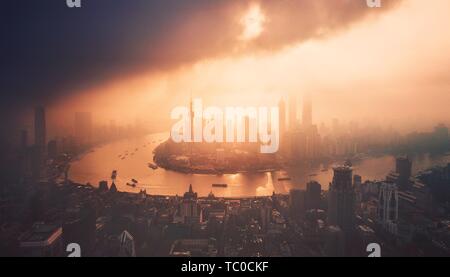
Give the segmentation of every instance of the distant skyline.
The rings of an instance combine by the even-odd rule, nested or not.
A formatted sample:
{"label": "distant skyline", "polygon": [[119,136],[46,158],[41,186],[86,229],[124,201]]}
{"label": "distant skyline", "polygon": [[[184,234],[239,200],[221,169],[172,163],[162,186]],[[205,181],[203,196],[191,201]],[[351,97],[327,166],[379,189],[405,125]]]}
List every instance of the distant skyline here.
{"label": "distant skyline", "polygon": [[210,105],[267,105],[294,94],[299,98],[297,114],[301,115],[302,99],[305,94],[311,94],[314,104],[313,117],[316,124],[338,118],[342,120],[367,119],[412,130],[428,128],[440,122],[449,123],[450,119],[447,106],[450,101],[450,79],[448,72],[450,57],[450,35],[444,26],[450,26],[450,2],[439,0],[425,3],[419,0],[401,1],[384,1],[381,9],[369,9],[364,1],[214,1],[132,1],[114,0],[107,3],[102,1],[87,1],[80,10],[67,9],[64,2],[46,1],[25,4],[21,1],[9,1],[2,10],[1,22],[6,28],[2,30],[2,37],[7,43],[1,46],[6,56],[2,68],[1,87],[2,113],[18,118],[25,114],[28,119],[19,122],[29,122],[35,105],[46,105],[49,121],[60,125],[72,119],[75,112],[92,112],[94,119],[104,123],[112,120],[126,124],[141,118],[164,129],[170,126],[170,110],[175,106],[187,103],[190,94],[204,99]]}

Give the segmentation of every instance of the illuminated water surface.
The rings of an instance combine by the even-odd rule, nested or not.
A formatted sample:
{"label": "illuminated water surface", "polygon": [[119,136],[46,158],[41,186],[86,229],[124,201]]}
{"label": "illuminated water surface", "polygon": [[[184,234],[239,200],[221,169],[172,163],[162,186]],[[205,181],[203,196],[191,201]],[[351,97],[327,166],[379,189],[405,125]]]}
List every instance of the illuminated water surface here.
{"label": "illuminated water surface", "polygon": [[[84,155],[78,160],[73,162],[69,174],[69,178],[76,182],[84,184],[88,182],[97,187],[100,180],[108,180],[109,184],[111,173],[114,169],[118,171],[116,183],[118,191],[137,192],[141,189],[146,189],[147,193],[155,195],[182,195],[191,183],[200,196],[205,196],[212,192],[217,196],[224,197],[241,197],[270,195],[274,192],[279,193],[288,193],[291,188],[304,188],[309,180],[315,180],[321,183],[323,189],[327,189],[332,177],[331,165],[304,166],[286,169],[291,181],[279,181],[278,177],[285,176],[280,172],[266,173],[211,175],[185,174],[166,170],[159,168],[155,170],[148,167],[148,163],[153,161],[153,149],[162,141],[168,139],[168,134],[154,134],[144,137],[122,140],[98,147],[91,152]],[[395,159],[391,156],[383,156],[368,158],[354,163],[354,173],[362,176],[364,180],[383,179],[389,172],[395,168]],[[427,154],[413,158],[413,172],[425,169],[436,164],[444,164],[450,161],[450,156],[431,157]],[[212,188],[213,183],[228,184],[228,188]],[[136,187],[127,186],[127,183],[131,183],[131,178],[139,181]],[[129,153],[123,160],[122,158],[125,153]]]}

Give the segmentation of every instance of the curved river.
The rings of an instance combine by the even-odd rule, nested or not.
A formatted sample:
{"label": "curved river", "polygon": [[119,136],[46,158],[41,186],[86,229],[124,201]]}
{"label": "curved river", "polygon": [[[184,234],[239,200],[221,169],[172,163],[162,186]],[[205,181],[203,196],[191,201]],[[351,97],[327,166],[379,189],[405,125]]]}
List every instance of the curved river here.
{"label": "curved river", "polygon": [[[291,181],[279,181],[278,178],[285,175],[280,172],[264,173],[212,175],[185,174],[166,170],[159,168],[155,170],[149,168],[148,163],[153,161],[153,149],[168,137],[168,133],[160,133],[138,138],[120,140],[96,148],[72,163],[69,176],[72,181],[84,184],[88,182],[97,187],[100,180],[108,180],[109,185],[112,170],[118,170],[118,175],[116,181],[116,185],[119,191],[138,192],[145,188],[147,193],[155,195],[183,195],[191,183],[200,196],[206,196],[211,192],[220,197],[242,197],[271,195],[274,191],[278,193],[288,193],[291,188],[304,188],[309,180],[316,180],[321,184],[323,189],[327,189],[333,175],[331,167],[322,164],[311,166],[302,166],[286,169]],[[354,173],[362,176],[363,180],[382,180],[390,171],[395,169],[395,158],[391,156],[365,158],[353,164]],[[450,161],[450,156],[431,157],[427,155],[422,155],[413,158],[413,172],[423,170],[437,164],[445,164]],[[226,188],[212,188],[213,183],[228,184]],[[127,186],[127,183],[131,183],[131,178],[139,181],[136,187]],[[125,159],[121,159],[124,153],[128,153]]]}

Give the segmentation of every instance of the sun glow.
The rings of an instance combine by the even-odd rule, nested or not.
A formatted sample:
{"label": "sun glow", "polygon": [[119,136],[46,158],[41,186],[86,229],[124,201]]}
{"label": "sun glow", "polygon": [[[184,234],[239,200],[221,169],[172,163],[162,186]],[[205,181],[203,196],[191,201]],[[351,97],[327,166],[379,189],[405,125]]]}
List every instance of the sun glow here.
{"label": "sun glow", "polygon": [[253,4],[248,10],[242,18],[240,22],[244,28],[242,33],[239,39],[246,41],[252,40],[260,36],[264,30],[263,26],[266,20],[266,16],[263,13],[260,6],[257,4]]}

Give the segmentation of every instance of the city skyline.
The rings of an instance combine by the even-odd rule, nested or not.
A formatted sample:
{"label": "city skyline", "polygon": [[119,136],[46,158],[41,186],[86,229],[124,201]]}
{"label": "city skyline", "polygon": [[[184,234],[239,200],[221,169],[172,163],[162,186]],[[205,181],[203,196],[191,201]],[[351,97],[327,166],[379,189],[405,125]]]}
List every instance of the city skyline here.
{"label": "city skyline", "polygon": [[[316,105],[315,116],[316,122],[326,122],[336,118],[348,121],[363,118],[369,121],[387,122],[397,128],[401,127],[408,131],[423,130],[441,122],[448,124],[449,120],[445,103],[449,103],[448,83],[445,72],[449,41],[440,26],[446,26],[448,2],[440,0],[424,5],[419,1],[385,1],[382,8],[374,9],[367,8],[364,1],[345,4],[325,4],[320,6],[324,13],[337,17],[336,27],[320,17],[316,22],[305,16],[305,26],[296,32],[294,25],[288,25],[280,19],[281,14],[311,12],[311,17],[315,16],[315,7],[307,2],[291,3],[299,6],[297,10],[288,11],[286,6],[257,2],[247,2],[223,1],[212,9],[224,18],[223,27],[232,26],[227,37],[230,43],[217,50],[220,54],[193,55],[191,59],[181,65],[158,68],[158,64],[164,64],[164,57],[155,65],[149,59],[147,71],[145,63],[132,73],[116,74],[94,81],[90,77],[78,78],[75,84],[56,89],[50,86],[54,83],[43,75],[38,87],[21,90],[18,84],[13,88],[15,77],[6,82],[2,95],[9,104],[1,110],[14,120],[3,124],[5,128],[14,122],[24,125],[29,121],[30,109],[38,104],[47,106],[49,118],[60,125],[69,120],[74,112],[90,110],[101,123],[113,120],[126,124],[133,123],[137,117],[161,129],[170,124],[170,109],[186,101],[191,93],[213,105],[268,105],[290,95],[296,95],[300,106],[305,95],[311,94]],[[212,19],[201,12],[202,3],[198,3],[198,17],[195,11],[195,5],[187,10],[186,27],[169,34],[166,40],[156,40],[163,48],[173,44],[170,38],[176,41],[187,40],[188,46],[196,48],[195,38],[190,39],[188,35],[197,31],[211,33],[204,27],[197,30],[198,26]],[[91,3],[89,8],[81,9],[64,21],[68,24],[76,19],[77,13],[88,14],[101,7]],[[74,49],[66,53],[67,66],[74,62],[72,57],[84,54],[83,49]],[[12,44],[20,42],[15,34],[6,33]],[[409,30],[423,30],[427,28],[431,31],[421,32],[426,38],[417,36]],[[242,39],[241,33],[256,28],[256,33]],[[388,50],[382,42],[388,37],[392,41]],[[106,31],[98,21],[92,21],[94,27]],[[137,38],[133,36],[121,43],[129,45]],[[49,55],[36,45],[35,53]],[[158,52],[150,47],[148,53],[152,58]],[[142,35],[142,40],[152,40],[156,32],[148,37]],[[103,72],[110,68],[105,65],[95,69]],[[10,7],[13,11],[22,12],[19,5]],[[126,50],[122,54],[132,56],[134,50]],[[44,4],[40,9],[59,8]],[[209,41],[200,41],[203,47],[209,47]],[[168,3],[165,11],[175,13]],[[89,32],[75,34],[83,39]],[[87,69],[76,62],[74,68]],[[119,21],[124,19],[120,14],[114,13]],[[307,29],[309,19],[312,23],[312,30]],[[411,61],[417,62],[421,67],[410,65]],[[32,65],[31,58],[22,62]],[[132,11],[137,7],[133,4],[129,4]],[[158,114],[150,112],[157,107]],[[5,67],[5,77],[10,75]],[[246,19],[255,17],[257,22]],[[134,52],[145,57],[146,53]],[[61,8],[61,13],[70,12]],[[11,60],[11,69],[16,68]],[[160,24],[168,24],[164,19]],[[409,119],[414,117],[414,125]],[[10,51],[22,51],[18,48]],[[99,59],[106,59],[99,54]],[[192,49],[185,50],[194,53]],[[112,50],[115,55],[118,50]]]}
{"label": "city skyline", "polygon": [[[450,257],[450,76],[450,1],[392,0],[373,1],[361,0],[119,0],[97,1],[82,0],[81,6],[62,0],[6,0],[0,11],[0,51],[3,55],[0,69],[0,256],[15,257],[224,257],[231,262],[200,263],[174,259],[166,270],[215,272],[248,271],[254,266],[262,271],[285,265],[287,258],[273,264],[271,257]],[[262,265],[245,260],[257,256]]]}

